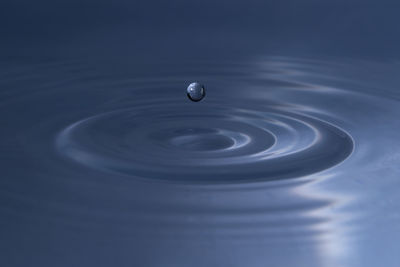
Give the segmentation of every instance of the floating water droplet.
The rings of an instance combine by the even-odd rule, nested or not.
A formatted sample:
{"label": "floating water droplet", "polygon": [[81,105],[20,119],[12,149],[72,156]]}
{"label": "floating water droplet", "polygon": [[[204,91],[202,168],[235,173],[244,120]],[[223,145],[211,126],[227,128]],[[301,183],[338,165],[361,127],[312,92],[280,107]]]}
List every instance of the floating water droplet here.
{"label": "floating water droplet", "polygon": [[204,86],[197,82],[194,82],[189,85],[187,89],[187,95],[189,99],[195,102],[197,102],[203,99],[205,95],[205,90]]}

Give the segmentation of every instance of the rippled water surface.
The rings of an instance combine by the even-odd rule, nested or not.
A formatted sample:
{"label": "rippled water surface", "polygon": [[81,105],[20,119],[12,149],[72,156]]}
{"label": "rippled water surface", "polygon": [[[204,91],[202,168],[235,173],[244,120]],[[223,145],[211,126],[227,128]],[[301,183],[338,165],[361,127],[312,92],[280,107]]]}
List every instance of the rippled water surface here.
{"label": "rippled water surface", "polygon": [[[399,63],[336,59],[310,59],[286,57],[266,57],[249,60],[137,63],[126,60],[53,60],[45,62],[14,61],[2,63],[0,78],[0,164],[1,170],[0,191],[1,239],[6,240],[2,248],[11,266],[28,266],[32,259],[39,266],[354,266],[390,266],[398,256],[400,225],[399,203],[400,119]],[[191,81],[200,81],[206,85],[207,97],[196,103],[187,100],[186,88]]]}

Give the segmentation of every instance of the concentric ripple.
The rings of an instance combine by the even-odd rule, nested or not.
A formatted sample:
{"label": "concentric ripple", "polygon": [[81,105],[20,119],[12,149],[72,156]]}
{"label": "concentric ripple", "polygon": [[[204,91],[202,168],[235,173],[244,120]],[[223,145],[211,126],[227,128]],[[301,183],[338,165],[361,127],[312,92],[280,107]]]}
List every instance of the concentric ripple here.
{"label": "concentric ripple", "polygon": [[[75,265],[64,260],[70,258],[86,263],[88,258],[95,258],[107,265],[120,257],[124,260],[120,265],[141,266],[160,266],[166,262],[178,266],[192,266],[194,261],[203,266],[296,266],[300,254],[306,260],[304,266],[343,266],[341,259],[360,254],[358,249],[368,245],[397,248],[399,237],[399,174],[399,75],[388,75],[399,69],[397,64],[334,61],[274,57],[248,62],[225,62],[140,64],[121,61],[65,61],[6,65],[0,73],[1,100],[0,105],[0,139],[2,176],[0,190],[3,239],[10,255],[15,255],[16,236],[24,244],[23,251],[30,251],[40,245],[44,252],[53,251],[59,260],[51,266]],[[185,91],[188,81],[203,81],[207,89],[207,97],[196,104],[188,100]],[[33,251],[22,266],[31,266],[31,255],[39,255],[39,266],[46,257]],[[113,259],[105,260],[101,255],[111,255]],[[92,251],[93,257],[87,257],[87,248]],[[380,79],[370,73],[382,74]],[[166,261],[162,255],[172,255]],[[317,261],[327,257],[326,263]],[[372,248],[367,254],[376,254]],[[70,247],[79,248],[71,252]]]}
{"label": "concentric ripple", "polygon": [[130,108],[107,112],[82,119],[64,129],[57,138],[57,148],[62,154],[79,163],[103,171],[117,173],[138,178],[186,182],[239,182],[268,181],[300,177],[335,166],[349,156],[353,148],[352,139],[345,131],[321,119],[275,103],[259,107],[243,108],[209,102],[201,106],[186,105],[188,103],[167,101],[162,103],[152,103],[138,104]]}

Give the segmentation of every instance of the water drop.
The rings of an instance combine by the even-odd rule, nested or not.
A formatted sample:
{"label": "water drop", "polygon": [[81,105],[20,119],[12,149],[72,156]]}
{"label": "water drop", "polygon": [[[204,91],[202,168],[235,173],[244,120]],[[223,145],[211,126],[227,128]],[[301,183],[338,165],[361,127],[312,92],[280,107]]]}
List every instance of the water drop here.
{"label": "water drop", "polygon": [[205,95],[205,90],[204,86],[197,82],[194,82],[189,85],[187,89],[187,95],[189,99],[195,102],[197,102],[203,99]]}

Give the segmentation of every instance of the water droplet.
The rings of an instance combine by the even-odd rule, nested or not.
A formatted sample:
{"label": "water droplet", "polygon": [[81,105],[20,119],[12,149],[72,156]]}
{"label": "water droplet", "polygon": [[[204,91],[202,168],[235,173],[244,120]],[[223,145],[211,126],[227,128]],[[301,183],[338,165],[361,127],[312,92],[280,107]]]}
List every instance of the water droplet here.
{"label": "water droplet", "polygon": [[195,102],[197,102],[203,99],[205,95],[205,90],[204,86],[197,82],[194,82],[189,85],[187,89],[187,95],[189,99]]}

